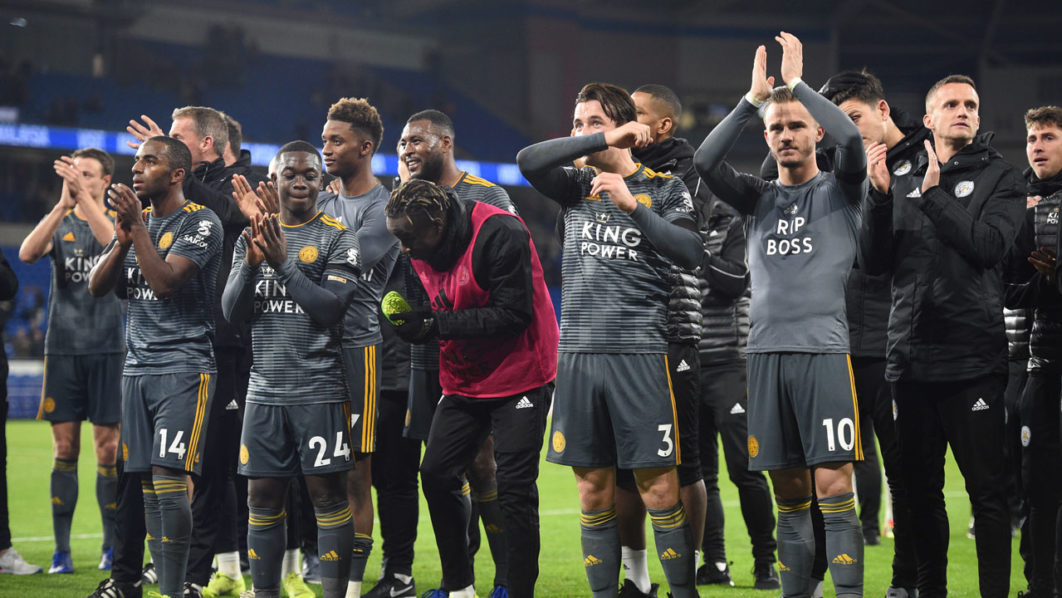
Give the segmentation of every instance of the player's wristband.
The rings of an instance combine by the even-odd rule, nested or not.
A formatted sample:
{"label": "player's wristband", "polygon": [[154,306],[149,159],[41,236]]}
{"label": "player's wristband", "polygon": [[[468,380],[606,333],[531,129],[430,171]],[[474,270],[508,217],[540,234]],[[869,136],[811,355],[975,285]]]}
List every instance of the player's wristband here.
{"label": "player's wristband", "polygon": [[756,108],[760,108],[765,101],[754,96],[751,91],[745,94],[744,98],[751,104]]}
{"label": "player's wristband", "polygon": [[790,81],[785,84],[791,92],[798,84],[802,82],[802,79],[799,77],[795,77]]}

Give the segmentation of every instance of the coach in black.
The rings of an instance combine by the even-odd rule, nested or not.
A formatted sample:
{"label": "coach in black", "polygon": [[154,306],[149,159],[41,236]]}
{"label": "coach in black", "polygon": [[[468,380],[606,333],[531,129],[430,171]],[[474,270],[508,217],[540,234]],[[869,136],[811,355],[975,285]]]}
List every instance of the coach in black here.
{"label": "coach in black", "polygon": [[977,138],[979,100],[972,78],[954,74],[934,84],[927,94],[924,123],[934,137],[908,173],[888,172],[884,148],[869,148],[868,163],[873,188],[864,207],[862,243],[869,275],[891,271],[893,278],[886,377],[892,384],[903,475],[909,495],[919,563],[919,595],[926,598],[946,595],[948,524],[943,495],[945,454],[949,442],[965,481],[974,510],[981,596],[1006,596],[1009,588],[1010,560],[1010,526],[1003,483],[1003,390],[1006,379],[1001,264],[1021,225],[1025,202],[1021,175],[994,150]]}

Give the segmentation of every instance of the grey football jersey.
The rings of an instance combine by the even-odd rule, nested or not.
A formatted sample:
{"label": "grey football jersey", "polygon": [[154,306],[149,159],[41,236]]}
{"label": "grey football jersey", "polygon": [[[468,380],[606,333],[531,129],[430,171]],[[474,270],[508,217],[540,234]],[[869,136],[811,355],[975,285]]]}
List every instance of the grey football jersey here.
{"label": "grey football jersey", "polygon": [[746,122],[756,116],[758,109],[743,97],[733,111],[712,130],[695,156],[695,167],[714,194],[746,216],[748,262],[751,275],[750,331],[747,349],[749,353],[780,352],[846,353],[850,350],[845,301],[847,278],[856,257],[860,222],[859,205],[867,193],[865,150],[858,129],[843,111],[802,82],[798,82],[792,92],[820,125],[837,140],[834,172],[820,173],[803,184],[788,186],[739,172],[725,162],[725,156],[739,136]]}
{"label": "grey football jersey", "polygon": [[[52,238],[52,248],[49,255],[51,262],[51,285],[48,310],[48,326],[45,341],[45,355],[82,355],[106,353],[120,353],[124,351],[123,326],[124,317],[120,300],[113,292],[96,299],[88,293],[88,275],[102,255],[104,247],[95,237],[88,222],[77,216],[73,210],[68,210]],[[107,217],[113,221],[116,214],[108,209]]]}
{"label": "grey football jersey", "polygon": [[[590,196],[590,189],[596,172],[591,168],[565,168],[564,172],[579,185],[579,196],[558,199],[565,207],[562,270],[562,295],[560,351],[592,353],[667,353],[667,344],[665,338],[671,261],[659,253],[644,237],[635,221],[605,196]],[[669,222],[692,218],[693,205],[688,191],[680,179],[657,173],[639,164],[637,171],[624,178],[629,190],[636,200]]]}
{"label": "grey football jersey", "polygon": [[[254,276],[254,303],[251,322],[253,361],[247,396],[247,402],[270,404],[299,404],[343,402],[348,400],[341,355],[342,322],[328,329],[318,326],[291,295],[273,268],[263,262]],[[352,285],[358,277],[348,261],[358,252],[357,240],[351,231],[326,214],[320,212],[313,220],[298,226],[283,226],[287,247],[287,256],[312,283],[322,284],[327,280],[345,281]],[[246,255],[246,241],[241,235],[234,250],[233,273],[238,270]]]}
{"label": "grey football jersey", "polygon": [[460,178],[453,188],[458,197],[465,200],[471,200],[489,204],[518,216],[518,211],[511,199],[503,188],[491,182],[463,171]]}
{"label": "grey football jersey", "polygon": [[178,255],[190,260],[198,267],[198,272],[170,297],[164,299],[157,296],[141,273],[134,248],[130,249],[124,262],[125,285],[128,300],[127,347],[124,375],[159,374],[189,372],[214,373],[216,369],[212,347],[214,332],[215,288],[220,262],[223,234],[221,222],[212,211],[189,200],[172,214],[163,218],[155,218],[148,209],[145,215],[147,230],[163,260],[170,254]]}
{"label": "grey football jersey", "polygon": [[399,251],[399,241],[386,229],[386,217],[384,212],[389,196],[388,190],[380,184],[366,193],[357,197],[339,196],[326,192],[318,195],[318,208],[350,230],[357,238],[362,261],[363,273],[356,281],[358,289],[347,311],[343,328],[343,345],[347,348],[358,348],[381,343],[382,337],[378,315],[378,308],[387,282]]}
{"label": "grey football jersey", "polygon": [[747,349],[749,353],[772,352],[802,352],[847,353],[849,345],[845,300],[847,278],[855,259],[860,222],[859,207],[844,194],[832,173],[821,173],[802,185],[786,186],[776,182],[766,183],[758,178],[761,194],[753,212],[746,216],[748,258],[751,274],[750,332]]}

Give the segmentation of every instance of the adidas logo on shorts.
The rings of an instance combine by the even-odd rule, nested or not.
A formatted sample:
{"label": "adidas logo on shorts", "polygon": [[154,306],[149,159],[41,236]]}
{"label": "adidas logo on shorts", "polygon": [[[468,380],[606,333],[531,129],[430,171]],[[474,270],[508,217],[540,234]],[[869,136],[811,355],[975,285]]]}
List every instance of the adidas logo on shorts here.
{"label": "adidas logo on shorts", "polygon": [[231,410],[238,410],[239,408],[237,403],[235,399],[234,399],[230,401],[230,402],[225,408],[226,411]]}
{"label": "adidas logo on shorts", "polygon": [[735,403],[729,413],[732,415],[737,415],[746,413],[745,409],[739,403]]}
{"label": "adidas logo on shorts", "polygon": [[681,372],[688,371],[691,369],[687,362],[685,360],[681,360],[677,367],[676,368],[676,372]]}
{"label": "adidas logo on shorts", "polygon": [[974,404],[971,409],[972,412],[988,410],[990,406],[982,399],[984,398],[979,398]]}
{"label": "adidas logo on shorts", "polygon": [[520,409],[533,408],[534,406],[525,395],[518,402],[515,406],[515,409]]}

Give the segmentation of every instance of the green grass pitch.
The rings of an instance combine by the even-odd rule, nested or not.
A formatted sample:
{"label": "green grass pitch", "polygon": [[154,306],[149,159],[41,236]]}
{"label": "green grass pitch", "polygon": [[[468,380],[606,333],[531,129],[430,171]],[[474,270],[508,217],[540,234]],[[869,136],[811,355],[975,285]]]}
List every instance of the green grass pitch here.
{"label": "green grass pitch", "polygon": [[[47,423],[31,421],[8,421],[7,428],[10,517],[15,546],[29,562],[48,568],[53,549],[48,491],[51,454],[50,434]],[[577,493],[570,469],[543,462],[539,481],[542,546],[537,596],[585,596],[589,594],[581,563]],[[90,427],[83,426],[80,497],[74,521],[72,545],[76,573],[69,575],[39,575],[23,577],[0,575],[0,597],[86,597],[107,574],[96,569],[99,557],[100,521],[94,493],[95,473]],[[949,555],[949,590],[953,596],[977,596],[977,575],[974,542],[966,537],[970,510],[954,460],[949,459],[946,492],[951,520],[951,547]],[[752,590],[752,562],[749,542],[738,505],[736,490],[723,473],[720,486],[726,511],[727,552],[736,587],[701,586],[700,596],[774,598],[778,593]],[[441,578],[437,552],[426,508],[422,497],[414,573],[419,593],[436,586]],[[880,546],[867,547],[865,555],[865,594],[872,597],[883,596],[890,580],[892,541],[884,537]],[[476,561],[478,595],[488,595],[494,569],[485,544]],[[374,585],[380,567],[380,542],[377,524],[375,548],[366,570],[365,590]],[[1013,543],[1011,595],[1025,587],[1016,539]],[[666,586],[657,560],[650,558],[650,571],[653,581],[661,583],[660,598],[665,596]],[[825,595],[834,595],[828,575]]]}

